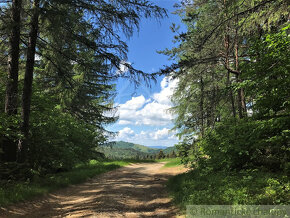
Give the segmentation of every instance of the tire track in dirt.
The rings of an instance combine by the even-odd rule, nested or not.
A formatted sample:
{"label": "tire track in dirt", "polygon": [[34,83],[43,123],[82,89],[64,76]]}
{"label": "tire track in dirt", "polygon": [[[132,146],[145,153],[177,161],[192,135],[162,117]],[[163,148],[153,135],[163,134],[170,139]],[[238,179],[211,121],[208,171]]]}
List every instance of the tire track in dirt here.
{"label": "tire track in dirt", "polygon": [[40,198],[36,200],[18,204],[7,208],[0,209],[0,217],[6,218],[15,217],[40,218],[41,217],[98,217],[102,218],[111,217],[175,217],[178,211],[172,204],[165,187],[165,183],[169,177],[185,171],[185,169],[180,167],[168,168],[163,168],[164,163],[143,163],[141,164],[132,164],[98,176],[82,184],[77,185],[73,185]]}

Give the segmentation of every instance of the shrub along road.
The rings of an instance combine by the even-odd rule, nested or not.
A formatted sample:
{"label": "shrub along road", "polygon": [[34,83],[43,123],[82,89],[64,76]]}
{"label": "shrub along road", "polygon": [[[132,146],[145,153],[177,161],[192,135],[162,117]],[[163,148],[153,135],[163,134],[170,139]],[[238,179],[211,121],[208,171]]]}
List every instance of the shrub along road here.
{"label": "shrub along road", "polygon": [[185,171],[185,169],[181,167],[164,168],[164,163],[144,163],[140,164],[134,164],[106,173],[79,185],[73,185],[33,201],[18,204],[4,209],[0,209],[0,217],[82,217],[148,217],[175,217],[178,211],[171,203],[171,201],[166,190],[165,184],[169,177]]}

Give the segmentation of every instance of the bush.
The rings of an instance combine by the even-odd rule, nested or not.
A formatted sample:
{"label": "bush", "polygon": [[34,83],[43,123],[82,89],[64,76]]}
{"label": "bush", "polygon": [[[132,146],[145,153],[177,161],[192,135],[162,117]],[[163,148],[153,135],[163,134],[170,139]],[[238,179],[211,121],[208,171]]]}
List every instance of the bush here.
{"label": "bush", "polygon": [[45,94],[37,93],[37,95],[33,96],[33,104],[35,108],[31,114],[31,133],[29,141],[29,155],[28,160],[32,168],[38,173],[43,174],[64,171],[68,171],[77,164],[81,162],[86,162],[93,158],[95,150],[99,143],[103,142],[104,138],[97,129],[95,125],[86,123],[66,111],[57,104],[55,98]]}
{"label": "bush", "polygon": [[245,119],[233,122],[231,121],[225,122],[217,126],[214,130],[208,131],[205,137],[200,141],[200,145],[202,148],[204,153],[210,157],[206,159],[202,159],[202,162],[206,162],[211,167],[216,170],[234,170],[247,169],[251,168],[262,167],[274,171],[287,170],[287,164],[290,161],[289,134],[290,125],[288,117],[280,117],[266,120],[257,120]]}
{"label": "bush", "polygon": [[17,150],[17,145],[18,141],[22,138],[22,136],[19,130],[20,122],[20,117],[16,115],[10,116],[4,113],[0,113],[0,162],[11,161],[15,161],[16,154]]}
{"label": "bush", "polygon": [[70,169],[78,163],[81,162],[85,162],[92,158],[93,152],[97,145],[97,143],[95,139],[97,136],[90,126],[74,119],[71,115],[62,113],[58,110],[54,110],[48,115],[37,114],[37,123],[35,120],[32,130],[33,134],[30,140],[30,156],[29,161],[33,164],[33,168],[41,172],[55,172],[59,170],[65,171]]}

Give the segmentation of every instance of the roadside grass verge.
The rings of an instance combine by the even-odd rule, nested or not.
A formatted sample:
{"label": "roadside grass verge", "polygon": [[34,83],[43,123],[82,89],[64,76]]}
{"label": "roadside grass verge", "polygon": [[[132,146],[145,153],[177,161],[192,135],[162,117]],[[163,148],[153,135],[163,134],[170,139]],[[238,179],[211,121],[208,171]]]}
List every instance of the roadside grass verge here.
{"label": "roadside grass verge", "polygon": [[181,160],[180,158],[170,158],[166,159],[161,159],[160,162],[165,162],[167,163],[163,166],[166,168],[172,167],[176,167],[182,165]]}
{"label": "roadside grass verge", "polygon": [[235,172],[205,172],[205,170],[192,170],[192,171],[172,177],[168,182],[168,188],[175,203],[177,205],[184,211],[187,205],[234,205],[238,204],[247,205],[273,205],[282,204],[289,205],[290,201],[289,195],[290,185],[289,179],[286,175],[274,173],[258,171],[258,170]]}
{"label": "roadside grass verge", "polygon": [[0,206],[6,206],[18,202],[31,199],[34,197],[46,194],[55,190],[66,187],[72,184],[76,184],[84,182],[88,179],[100,174],[107,172],[132,163],[137,163],[142,161],[134,160],[124,160],[120,161],[106,161],[104,162],[92,161],[88,164],[76,166],[73,170],[66,172],[59,173],[55,174],[46,175],[45,177],[35,177],[32,181],[22,182],[11,182],[9,183],[0,181]]}

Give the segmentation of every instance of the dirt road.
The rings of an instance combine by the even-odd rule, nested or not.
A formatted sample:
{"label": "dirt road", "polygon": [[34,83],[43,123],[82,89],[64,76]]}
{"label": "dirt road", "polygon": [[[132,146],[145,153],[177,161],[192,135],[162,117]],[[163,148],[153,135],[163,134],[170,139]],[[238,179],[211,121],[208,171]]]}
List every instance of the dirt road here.
{"label": "dirt road", "polygon": [[23,217],[27,218],[54,217],[96,217],[100,218],[113,217],[175,217],[178,211],[171,203],[165,187],[165,183],[170,176],[180,173],[185,170],[179,167],[173,168],[163,168],[164,163],[146,163],[142,164],[134,164],[106,173],[79,185],[74,185],[53,193],[48,196],[29,202],[19,204],[4,210],[0,210],[0,217]]}

